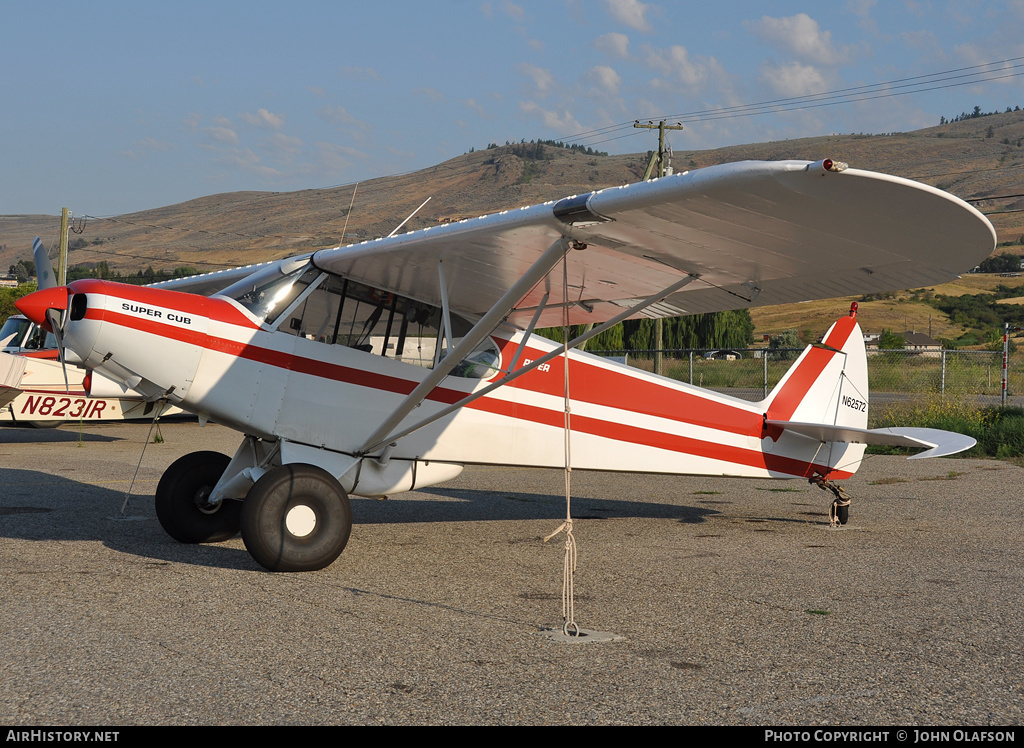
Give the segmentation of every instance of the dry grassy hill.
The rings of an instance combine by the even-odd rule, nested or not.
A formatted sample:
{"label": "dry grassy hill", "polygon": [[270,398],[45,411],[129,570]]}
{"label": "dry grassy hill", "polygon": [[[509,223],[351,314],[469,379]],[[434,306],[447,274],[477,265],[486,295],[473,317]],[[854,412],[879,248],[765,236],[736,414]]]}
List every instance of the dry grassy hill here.
{"label": "dry grassy hill", "polygon": [[[273,259],[311,249],[385,235],[429,196],[432,200],[406,227],[422,228],[444,219],[467,217],[630,182],[642,177],[648,155],[595,156],[545,145],[540,159],[528,143],[472,152],[414,173],[371,180],[359,184],[351,214],[347,216],[353,187],[288,192],[241,192],[213,195],[170,206],[87,223],[83,234],[72,237],[88,244],[71,252],[70,264],[108,262],[110,267],[130,272],[149,266],[158,269],[189,265],[206,270]],[[965,199],[1024,193],[1024,111],[979,117],[907,133],[837,135],[736,146],[704,151],[675,150],[676,171],[747,159],[837,159],[856,167],[912,178],[945,189]],[[935,336],[957,332],[929,308],[908,299],[862,304],[861,315],[866,330],[878,327],[928,329],[929,315]],[[31,240],[36,234],[50,242],[58,232],[57,216],[0,216],[0,268],[31,256]],[[837,314],[837,301],[754,312],[758,333],[792,329],[821,331]],[[991,216],[1001,242],[1016,242],[1024,233],[1024,198],[977,204],[981,210],[1021,210]],[[1024,251],[1021,244],[998,251]],[[674,138],[677,144],[686,142],[684,132]]]}

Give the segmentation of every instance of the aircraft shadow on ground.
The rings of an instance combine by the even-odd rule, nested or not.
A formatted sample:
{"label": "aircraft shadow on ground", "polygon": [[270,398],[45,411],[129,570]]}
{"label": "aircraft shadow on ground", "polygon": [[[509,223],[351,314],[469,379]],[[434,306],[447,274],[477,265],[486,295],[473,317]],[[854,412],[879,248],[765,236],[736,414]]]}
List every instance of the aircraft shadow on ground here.
{"label": "aircraft shadow on ground", "polygon": [[[127,487],[114,489],[32,470],[0,468],[0,539],[99,542],[116,551],[159,562],[172,562],[219,568],[260,569],[247,552],[236,544],[187,545],[173,540],[162,530],[155,515],[152,493],[133,494],[123,515],[121,511]],[[537,493],[516,493],[437,487],[393,496],[385,500],[352,498],[354,525],[448,522],[553,520],[565,517],[564,497]],[[643,518],[669,519],[685,523],[699,523],[718,512],[712,509],[657,503],[586,498],[573,500],[573,516],[580,519]]]}
{"label": "aircraft shadow on ground", "polygon": [[125,440],[120,436],[114,436],[87,431],[52,428],[36,428],[29,426],[22,426],[6,424],[0,427],[0,445],[7,444],[78,443],[105,443]]}
{"label": "aircraft shadow on ground", "polygon": [[[565,517],[566,507],[564,495],[540,493],[493,491],[436,486],[399,497],[396,509],[381,507],[386,513],[380,521],[476,521],[522,519],[560,519]],[[694,506],[615,499],[602,499],[573,497],[571,503],[573,517],[582,519],[640,518],[670,519],[685,523],[702,523],[708,515],[719,514],[717,510]],[[429,502],[432,506],[429,513],[420,512],[415,506],[424,503],[423,494],[447,497],[457,501]],[[408,512],[415,512],[417,517],[405,519],[400,516]],[[368,512],[362,521],[371,522],[375,521]],[[395,500],[389,499],[377,505],[386,504]]]}

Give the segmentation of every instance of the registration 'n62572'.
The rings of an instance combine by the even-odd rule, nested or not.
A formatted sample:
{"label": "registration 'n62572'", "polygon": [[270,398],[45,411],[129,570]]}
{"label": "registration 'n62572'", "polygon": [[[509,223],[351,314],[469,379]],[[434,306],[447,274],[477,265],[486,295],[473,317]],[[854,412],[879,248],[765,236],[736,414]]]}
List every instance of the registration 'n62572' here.
{"label": "registration 'n62572'", "polygon": [[845,406],[861,412],[866,412],[867,403],[865,402],[849,396],[843,396],[841,399],[843,405]]}

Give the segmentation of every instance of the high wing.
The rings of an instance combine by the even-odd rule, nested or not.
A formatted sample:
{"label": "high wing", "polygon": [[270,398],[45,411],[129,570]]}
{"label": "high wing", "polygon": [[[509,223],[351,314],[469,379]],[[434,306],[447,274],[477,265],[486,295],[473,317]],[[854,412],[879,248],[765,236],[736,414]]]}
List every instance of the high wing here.
{"label": "high wing", "polygon": [[172,290],[209,296],[226,288],[234,283],[270,267],[293,262],[297,259],[309,257],[310,253],[306,254],[281,260],[276,260],[236,267],[193,276],[171,279],[154,283],[148,285],[157,288]]}
{"label": "high wing", "polygon": [[[633,315],[652,317],[674,316],[904,289],[948,282],[989,255],[997,242],[993,227],[978,210],[948,193],[907,179],[855,169],[827,161],[736,162],[586,194],[312,253],[316,266],[390,292],[442,307],[444,283],[449,310],[470,318],[480,318],[532,268],[553,269],[563,252],[549,252],[556,243],[570,238],[582,251],[568,251],[568,301],[562,299],[562,279],[535,273],[539,279],[513,306],[504,321],[525,329],[549,296],[535,323],[539,328],[563,323],[562,307],[568,305],[571,324],[600,323],[688,276],[695,281]],[[163,288],[211,295],[259,269],[295,261],[288,259],[154,284]]]}
{"label": "high wing", "polygon": [[[587,248],[568,252],[569,321],[574,324],[602,322],[687,275],[698,279],[636,316],[673,316],[918,287],[951,280],[992,253],[996,241],[993,227],[976,209],[948,193],[906,179],[819,162],[787,161],[726,164],[554,201],[315,253],[312,261],[320,267],[370,285],[441,306],[443,277],[451,311],[479,318],[563,236]],[[526,328],[546,293],[551,297],[536,324],[541,327],[562,323],[561,272],[533,286],[515,305],[506,321]]]}

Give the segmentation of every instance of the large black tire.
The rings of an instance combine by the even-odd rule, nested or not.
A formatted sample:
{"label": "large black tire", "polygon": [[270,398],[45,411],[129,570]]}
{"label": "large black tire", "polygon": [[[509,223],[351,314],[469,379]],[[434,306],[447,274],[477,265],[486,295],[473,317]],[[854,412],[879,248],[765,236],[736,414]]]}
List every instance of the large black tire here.
{"label": "large black tire", "polygon": [[327,567],[340,555],[349,539],[352,523],[351,509],[347,494],[335,478],[320,468],[305,464],[291,464],[274,468],[262,476],[249,491],[242,506],[241,523],[242,538],[249,552],[258,563],[270,571],[312,571]]}
{"label": "large black tire", "polygon": [[210,451],[202,451],[188,454],[174,462],[164,473],[157,487],[155,502],[157,516],[164,530],[173,538],[186,544],[220,542],[230,539],[238,533],[240,525],[241,502],[234,500],[224,500],[212,506],[206,501],[230,462],[230,456]]}

